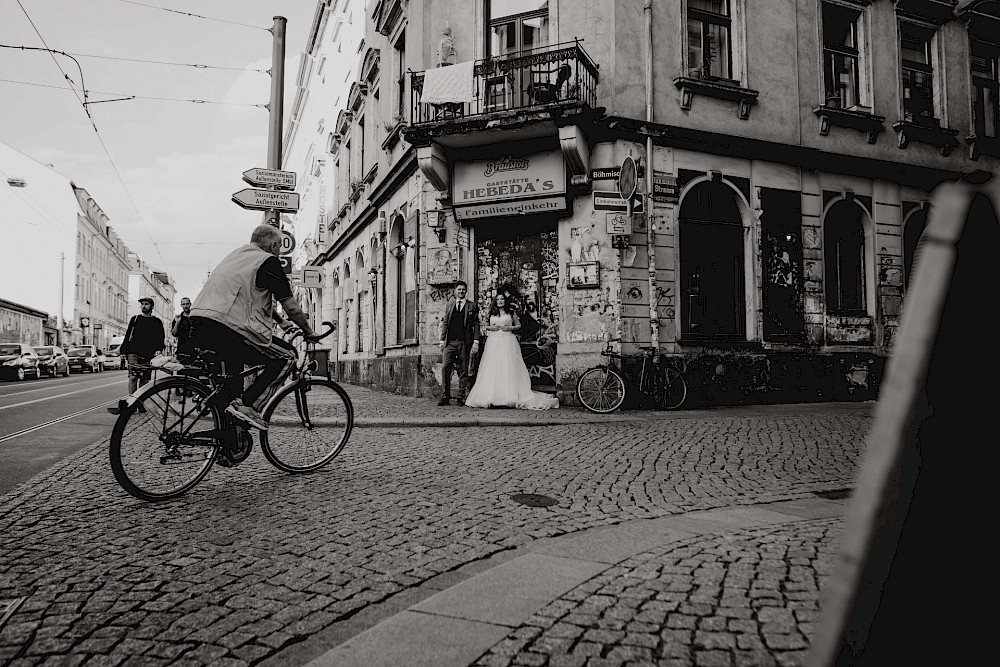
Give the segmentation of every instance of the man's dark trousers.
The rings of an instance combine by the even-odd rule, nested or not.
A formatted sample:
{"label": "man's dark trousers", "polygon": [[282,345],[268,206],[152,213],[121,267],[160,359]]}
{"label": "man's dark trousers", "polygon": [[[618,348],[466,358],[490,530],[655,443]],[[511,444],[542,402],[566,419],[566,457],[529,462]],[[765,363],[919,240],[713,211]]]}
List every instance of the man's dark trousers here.
{"label": "man's dark trousers", "polygon": [[443,352],[443,366],[442,370],[443,398],[451,398],[451,381],[452,371],[457,372],[459,379],[459,394],[458,398],[464,400],[467,393],[469,360],[467,347],[464,340],[447,340]]}

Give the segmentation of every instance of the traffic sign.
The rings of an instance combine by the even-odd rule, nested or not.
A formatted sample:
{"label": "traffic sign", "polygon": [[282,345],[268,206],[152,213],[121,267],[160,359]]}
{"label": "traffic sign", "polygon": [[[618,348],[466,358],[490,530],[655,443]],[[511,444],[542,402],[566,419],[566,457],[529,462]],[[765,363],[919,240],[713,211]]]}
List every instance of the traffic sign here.
{"label": "traffic sign", "polygon": [[315,267],[305,267],[292,274],[292,280],[303,287],[308,288],[321,288],[323,285],[323,280],[322,269]]}
{"label": "traffic sign", "polygon": [[246,188],[232,195],[232,201],[245,209],[256,210],[267,210],[271,209],[287,211],[297,211],[299,207],[299,194],[294,192],[263,190]]}
{"label": "traffic sign", "polygon": [[291,256],[280,256],[278,258],[283,270],[284,274],[291,274],[292,270],[291,261]]}
{"label": "traffic sign", "polygon": [[[629,202],[621,198],[617,192],[613,191],[593,191],[593,204],[594,210],[617,211],[627,212]],[[635,193],[631,199],[633,213],[639,213],[644,212],[644,196],[640,193]]]}
{"label": "traffic sign", "polygon": [[290,255],[294,250],[297,243],[293,234],[286,230],[279,230],[282,236],[282,242],[280,250],[280,255],[285,256]]}
{"label": "traffic sign", "polygon": [[623,200],[629,200],[635,194],[637,186],[637,172],[635,160],[631,156],[627,156],[624,160],[620,169],[618,179],[618,189],[620,196]]}
{"label": "traffic sign", "polygon": [[296,173],[292,172],[260,168],[253,168],[243,172],[242,176],[243,180],[251,185],[260,186],[268,186],[280,189],[294,189],[296,182]]}

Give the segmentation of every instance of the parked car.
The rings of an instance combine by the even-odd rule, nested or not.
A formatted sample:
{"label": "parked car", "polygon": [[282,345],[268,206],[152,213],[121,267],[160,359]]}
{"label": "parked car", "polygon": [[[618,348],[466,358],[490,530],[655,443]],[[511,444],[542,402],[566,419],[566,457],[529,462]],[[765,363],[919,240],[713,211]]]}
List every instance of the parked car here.
{"label": "parked car", "polygon": [[102,351],[95,346],[89,345],[73,347],[67,353],[70,371],[76,371],[102,372],[104,367],[104,356]]}
{"label": "parked car", "polygon": [[57,346],[40,346],[35,348],[39,358],[38,366],[41,373],[56,377],[59,375],[69,376],[70,374],[68,357],[61,347]]}
{"label": "parked car", "polygon": [[107,351],[103,358],[103,370],[115,370],[124,368],[124,361],[120,354],[116,352]]}
{"label": "parked car", "polygon": [[0,343],[0,376],[24,380],[28,374],[36,378],[40,377],[40,371],[38,365],[39,358],[33,347],[23,343]]}
{"label": "parked car", "polygon": [[125,371],[127,363],[125,355],[121,354],[120,347],[124,340],[124,336],[112,336],[106,352],[107,357],[114,358],[117,363],[117,367]]}

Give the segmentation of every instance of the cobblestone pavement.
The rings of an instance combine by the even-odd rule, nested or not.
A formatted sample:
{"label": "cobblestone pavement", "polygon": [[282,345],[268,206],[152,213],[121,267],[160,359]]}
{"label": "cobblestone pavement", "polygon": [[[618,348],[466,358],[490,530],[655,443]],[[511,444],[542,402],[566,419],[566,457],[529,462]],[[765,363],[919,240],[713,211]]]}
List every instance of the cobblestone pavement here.
{"label": "cobblestone pavement", "polygon": [[[198,487],[181,499],[153,505],[134,500],[118,487],[109,468],[106,442],[95,443],[0,498],[0,600],[27,597],[0,630],[0,665],[245,665],[280,656],[317,633],[337,628],[366,609],[465,564],[545,538],[637,518],[657,517],[693,510],[804,497],[815,491],[851,487],[870,418],[871,404],[831,406],[818,405],[760,408],[749,414],[721,410],[666,414],[619,423],[491,428],[358,428],[345,452],[326,469],[311,475],[291,476],[271,468],[258,451],[236,469],[214,468]],[[377,395],[377,405],[351,387],[359,416],[428,411],[428,402]],[[541,493],[558,499],[558,506],[543,509],[527,507],[510,500],[514,493]],[[699,624],[716,615],[684,614],[701,619],[690,629],[696,646]],[[717,548],[709,539],[686,548],[705,551]],[[649,555],[657,564],[674,558],[668,553]],[[537,417],[513,411],[494,411],[529,420]]]}
{"label": "cobblestone pavement", "polygon": [[474,663],[479,667],[526,665],[560,667],[597,667],[655,665],[666,667],[791,667],[803,664],[818,613],[820,590],[831,574],[842,518],[803,521],[779,528],[755,529],[729,535],[694,538],[631,557],[547,605]]}

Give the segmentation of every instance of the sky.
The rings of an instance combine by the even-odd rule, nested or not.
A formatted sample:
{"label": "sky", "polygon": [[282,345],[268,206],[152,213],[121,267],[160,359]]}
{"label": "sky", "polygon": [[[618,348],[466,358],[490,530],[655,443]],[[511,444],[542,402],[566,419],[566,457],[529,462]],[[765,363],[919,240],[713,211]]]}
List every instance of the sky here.
{"label": "sky", "polygon": [[[110,219],[110,223],[126,244],[154,269],[167,271],[176,284],[179,296],[196,296],[208,271],[234,247],[249,240],[250,231],[263,220],[260,212],[244,210],[231,201],[232,194],[248,186],[241,177],[244,170],[267,166],[268,110],[255,106],[269,103],[271,79],[265,72],[271,67],[273,16],[287,17],[284,120],[287,124],[300,59],[316,7],[315,0],[0,0],[0,45],[42,47],[70,53],[79,61],[88,95],[90,112],[97,132],[50,53],[0,47],[0,141],[54,169],[87,190]],[[54,56],[79,92],[80,72],[70,57]],[[100,102],[129,96],[202,100],[207,103],[146,99]],[[212,66],[205,68],[124,61],[119,58]]]}

